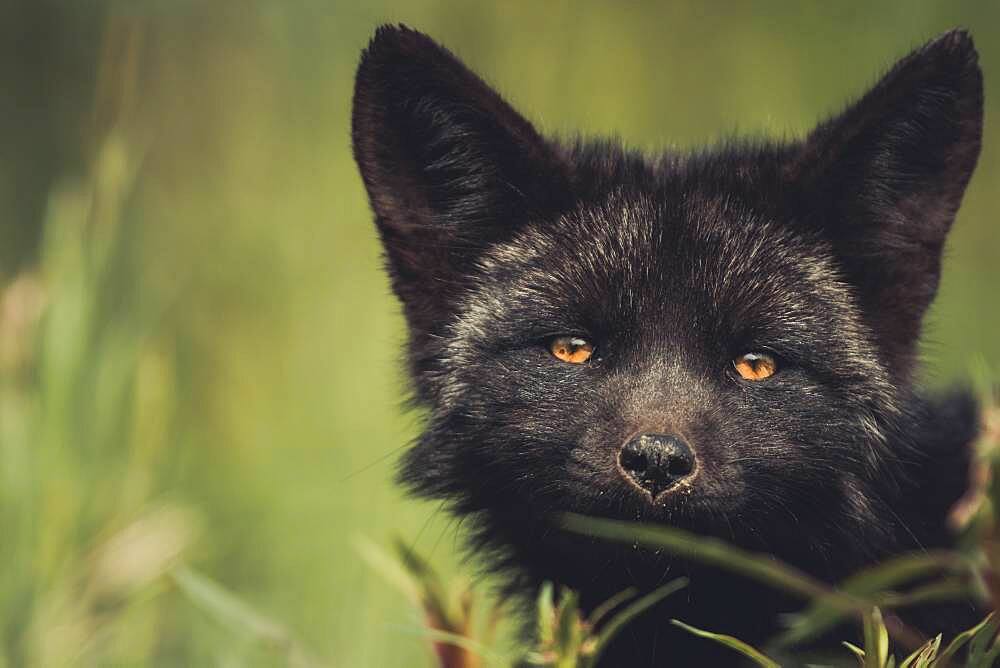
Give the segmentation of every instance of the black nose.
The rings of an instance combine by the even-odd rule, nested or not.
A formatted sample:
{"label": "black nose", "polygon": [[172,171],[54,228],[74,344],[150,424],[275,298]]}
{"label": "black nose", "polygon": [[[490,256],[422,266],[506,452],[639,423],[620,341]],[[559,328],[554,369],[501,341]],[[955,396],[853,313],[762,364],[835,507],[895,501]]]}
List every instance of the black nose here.
{"label": "black nose", "polygon": [[693,452],[685,442],[674,436],[655,434],[642,434],[628,441],[622,448],[619,454],[619,463],[622,470],[629,480],[633,482],[656,498],[659,493],[672,487],[680,481],[691,474],[694,469],[695,459]]}

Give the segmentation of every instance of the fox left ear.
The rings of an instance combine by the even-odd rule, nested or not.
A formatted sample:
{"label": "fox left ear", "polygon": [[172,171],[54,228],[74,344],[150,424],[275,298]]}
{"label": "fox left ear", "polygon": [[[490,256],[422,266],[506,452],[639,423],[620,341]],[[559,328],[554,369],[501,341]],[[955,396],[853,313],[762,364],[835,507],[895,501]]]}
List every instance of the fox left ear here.
{"label": "fox left ear", "polygon": [[890,365],[904,374],[910,371],[923,315],[937,291],[943,245],[977,161],[981,143],[983,103],[982,77],[972,39],[966,31],[956,30],[935,39],[897,63],[872,90],[838,116],[818,126],[795,152],[785,168],[787,179],[801,196],[799,208],[804,218],[818,225],[833,245],[848,279],[859,288],[860,305],[873,328]]}
{"label": "fox left ear", "polygon": [[448,51],[423,34],[402,26],[381,26],[362,55],[356,78],[352,120],[353,148],[370,200],[385,250],[393,287],[403,304],[413,336],[433,335],[446,320],[451,298],[460,291],[478,256],[490,245],[513,236],[524,222],[553,215],[565,207],[570,190],[568,169],[554,146],[541,137],[530,123]]}

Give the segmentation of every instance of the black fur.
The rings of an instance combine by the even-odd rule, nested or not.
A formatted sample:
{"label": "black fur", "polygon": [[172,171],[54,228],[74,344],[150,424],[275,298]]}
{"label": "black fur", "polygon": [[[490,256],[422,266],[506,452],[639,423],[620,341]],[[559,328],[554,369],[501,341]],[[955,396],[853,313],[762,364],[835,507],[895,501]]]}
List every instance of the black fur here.
{"label": "black fur", "polygon": [[[550,521],[560,511],[670,524],[770,552],[830,582],[894,553],[948,543],[945,515],[964,490],[977,411],[965,393],[930,400],[911,385],[921,320],[937,289],[943,244],[980,151],[983,85],[972,40],[964,31],[949,32],[903,59],[863,98],[798,142],[738,142],[687,154],[642,155],[611,141],[560,143],[543,138],[491,88],[427,36],[401,26],[380,28],[362,57],[355,89],[352,137],[386,253],[388,269],[410,327],[409,358],[417,400],[429,410],[423,435],[402,461],[401,480],[418,495],[446,500],[455,513],[469,517],[473,543],[519,592],[531,592],[545,578],[579,589],[588,607],[631,585],[647,588],[681,573],[691,575],[691,585],[629,628],[608,660],[609,665],[663,662],[686,666],[733,659],[710,643],[671,630],[664,620],[673,617],[756,642],[776,630],[776,614],[795,604],[736,578],[641,550],[565,534]],[[652,502],[619,474],[616,454],[629,436],[645,432],[680,434],[697,454],[699,470],[691,485]],[[732,359],[750,351],[767,351],[779,360],[779,372],[763,382],[744,381],[733,373]],[[545,346],[552,336],[578,335],[596,344],[593,360],[580,366],[557,361]],[[918,612],[912,620],[933,631],[954,629],[974,617],[971,604]]]}

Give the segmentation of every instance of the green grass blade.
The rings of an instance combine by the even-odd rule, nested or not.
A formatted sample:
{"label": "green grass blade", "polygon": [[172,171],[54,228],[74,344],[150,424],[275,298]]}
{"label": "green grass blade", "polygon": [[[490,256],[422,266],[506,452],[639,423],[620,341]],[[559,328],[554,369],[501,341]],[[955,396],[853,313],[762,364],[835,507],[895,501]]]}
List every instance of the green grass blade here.
{"label": "green grass blade", "polygon": [[958,552],[940,551],[914,552],[898,556],[862,570],[843,581],[840,588],[858,594],[882,591],[898,586],[906,582],[931,575],[938,572],[962,573],[970,571],[970,565]]}
{"label": "green grass blade", "polygon": [[696,636],[712,640],[736,651],[753,661],[756,665],[766,668],[780,668],[780,664],[750,645],[734,637],[710,632],[688,625],[676,619],[672,619],[671,623]]}
{"label": "green grass blade", "polygon": [[560,593],[560,599],[557,605],[555,633],[555,642],[556,650],[561,658],[577,657],[583,640],[582,622],[578,594],[571,589],[563,588]]}
{"label": "green grass blade", "polygon": [[278,644],[282,644],[287,640],[288,634],[282,626],[256,611],[248,604],[213,581],[186,567],[182,567],[172,571],[172,578],[180,590],[198,607],[225,625],[235,631]]}
{"label": "green grass blade", "polygon": [[858,611],[864,609],[864,602],[831,589],[827,585],[795,568],[781,562],[769,555],[742,550],[718,539],[700,536],[675,528],[594,518],[573,514],[562,514],[562,525],[569,530],[583,534],[616,541],[631,543],[637,542],[650,547],[660,548],[674,554],[712,565],[719,566],[793,594],[810,599],[823,598],[839,609]]}
{"label": "green grass blade", "polygon": [[938,635],[913,652],[913,653],[904,659],[898,668],[927,668],[936,657],[942,640],[942,634]]}
{"label": "green grass blade", "polygon": [[598,634],[591,663],[596,664],[598,659],[605,648],[624,627],[638,616],[667,597],[687,586],[688,580],[682,577],[674,580],[660,587],[632,602],[623,610],[611,618]]}
{"label": "green grass blade", "polygon": [[626,601],[634,597],[638,592],[634,587],[630,587],[611,597],[594,609],[587,621],[594,627],[598,627],[605,616]]}
{"label": "green grass blade", "polygon": [[421,605],[421,589],[411,572],[404,568],[401,563],[390,555],[380,546],[366,537],[356,537],[354,542],[356,550],[370,567],[405,595],[413,605],[417,606]]}
{"label": "green grass blade", "polygon": [[886,664],[888,655],[888,633],[879,608],[874,608],[864,616],[863,625],[865,645],[865,668],[884,668]]}
{"label": "green grass blade", "polygon": [[994,641],[992,647],[984,654],[980,665],[984,667],[991,667],[995,666],[998,658],[1000,658],[1000,642]]}
{"label": "green grass blade", "polygon": [[994,619],[995,613],[991,613],[975,626],[957,635],[938,656],[938,663],[944,666],[948,665],[948,661],[952,659],[961,649],[968,642],[985,628],[994,627]]}
{"label": "green grass blade", "polygon": [[969,582],[952,579],[944,579],[903,593],[891,592],[880,593],[873,596],[875,603],[881,608],[900,608],[924,604],[930,602],[967,600],[975,595],[976,590]]}
{"label": "green grass blade", "polygon": [[993,615],[986,624],[981,624],[969,640],[969,651],[966,665],[970,668],[991,668],[991,662],[987,661],[988,648],[993,643],[996,638],[997,632],[1000,627],[1000,619]]}
{"label": "green grass blade", "polygon": [[[925,577],[942,571],[965,572],[971,568],[959,554],[937,550],[933,552],[907,554],[865,569],[843,581],[837,588],[847,594],[861,598],[869,597],[880,607],[901,607],[928,601],[956,598],[969,590],[964,584],[949,580],[929,585],[904,594],[897,594],[886,590],[921,577]],[[832,605],[825,599],[819,599],[800,615],[795,615],[792,627],[778,637],[774,644],[778,647],[788,647],[814,638],[831,629],[853,615],[853,611]]]}
{"label": "green grass blade", "polygon": [[861,668],[865,668],[866,662],[866,654],[864,650],[849,642],[843,641],[841,644],[855,655]]}
{"label": "green grass blade", "polygon": [[420,555],[414,550],[402,538],[396,537],[393,545],[400,563],[418,584],[421,594],[421,601],[425,610],[435,621],[435,625],[439,625],[449,630],[458,631],[462,629],[463,624],[451,607],[447,589],[438,572]]}
{"label": "green grass blade", "polygon": [[537,621],[539,638],[539,642],[542,647],[550,647],[554,644],[555,638],[555,609],[553,600],[554,594],[554,588],[552,582],[546,581],[542,585],[539,591],[537,603]]}
{"label": "green grass blade", "polygon": [[307,649],[282,625],[257,611],[251,606],[213,581],[186,567],[181,567],[171,571],[170,575],[180,591],[196,606],[236,633],[241,634],[267,646],[282,650],[291,665],[316,666],[324,665],[313,652]]}

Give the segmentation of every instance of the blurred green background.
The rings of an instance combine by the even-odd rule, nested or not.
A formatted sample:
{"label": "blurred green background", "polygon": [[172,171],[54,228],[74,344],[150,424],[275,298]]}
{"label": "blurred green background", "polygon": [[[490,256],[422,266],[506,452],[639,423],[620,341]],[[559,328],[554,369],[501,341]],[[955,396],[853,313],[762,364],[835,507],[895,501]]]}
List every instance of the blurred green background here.
{"label": "blurred green background", "polygon": [[986,76],[987,114],[983,156],[951,239],[941,293],[927,329],[927,383],[938,385],[969,377],[972,368],[1000,368],[1000,245],[995,218],[1000,194],[1000,3],[975,1],[867,3],[563,3],[369,2],[361,9],[340,2],[8,2],[0,10],[0,666],[87,664],[215,665],[276,664],[312,658],[337,666],[409,666],[431,663],[416,612],[391,584],[362,560],[355,545],[361,536],[381,545],[398,533],[449,573],[461,561],[461,527],[433,506],[404,499],[391,485],[394,458],[416,431],[420,416],[401,410],[405,384],[399,363],[403,324],[380,267],[379,247],[348,141],[353,68],[376,24],[400,21],[424,30],[456,52],[547,132],[614,133],[641,147],[692,146],[737,132],[797,135],[859,93],[898,57],[934,34],[961,24],[973,30]]}

